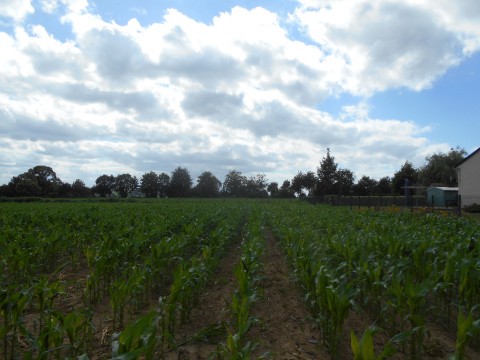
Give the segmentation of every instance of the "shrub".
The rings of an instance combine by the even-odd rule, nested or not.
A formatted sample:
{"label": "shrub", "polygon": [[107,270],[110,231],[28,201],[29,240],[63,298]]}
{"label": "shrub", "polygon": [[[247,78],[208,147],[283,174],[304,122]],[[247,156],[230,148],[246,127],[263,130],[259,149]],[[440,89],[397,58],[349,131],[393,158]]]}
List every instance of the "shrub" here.
{"label": "shrub", "polygon": [[476,203],[475,203],[468,205],[463,208],[466,212],[475,213],[480,213],[480,204]]}

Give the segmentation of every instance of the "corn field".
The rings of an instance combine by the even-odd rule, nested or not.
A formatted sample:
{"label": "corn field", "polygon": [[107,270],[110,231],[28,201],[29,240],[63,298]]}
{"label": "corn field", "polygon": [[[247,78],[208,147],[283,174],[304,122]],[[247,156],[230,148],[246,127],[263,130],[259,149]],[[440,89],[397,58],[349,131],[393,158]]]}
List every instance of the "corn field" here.
{"label": "corn field", "polygon": [[[313,323],[321,337],[318,347],[326,350],[331,359],[432,359],[430,348],[433,324],[452,339],[443,355],[445,359],[468,359],[480,354],[480,225],[467,219],[439,214],[392,211],[370,211],[313,205],[293,200],[185,200],[164,199],[157,201],[118,202],[0,203],[0,359],[164,359],[186,341],[214,341],[216,348],[209,356],[214,359],[276,358],[275,349],[254,357],[258,341],[250,336],[251,328],[261,326],[263,320],[255,316],[255,303],[265,300],[259,283],[262,276],[262,257],[265,253],[265,230],[272,232],[302,293]],[[225,310],[229,320],[203,326],[188,340],[178,340],[182,326],[190,321],[192,310],[198,307],[199,297],[208,289],[223,258],[236,244],[241,248],[240,255],[232,269],[236,284]],[[362,328],[348,326],[350,317],[355,314],[367,320]]]}

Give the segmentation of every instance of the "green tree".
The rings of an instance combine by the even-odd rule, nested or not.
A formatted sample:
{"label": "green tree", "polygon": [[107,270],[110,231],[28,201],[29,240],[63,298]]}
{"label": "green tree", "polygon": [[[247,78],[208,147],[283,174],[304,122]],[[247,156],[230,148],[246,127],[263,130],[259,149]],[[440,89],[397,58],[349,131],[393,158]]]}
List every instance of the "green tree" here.
{"label": "green tree", "polygon": [[90,196],[90,190],[81,179],[76,179],[71,185],[71,192],[74,197],[83,198],[81,197],[86,197]]}
{"label": "green tree", "polygon": [[376,188],[376,193],[379,195],[390,195],[392,192],[392,181],[390,177],[386,176],[384,177],[382,177],[378,182]]}
{"label": "green tree", "polygon": [[307,171],[303,176],[303,180],[302,184],[303,188],[304,189],[308,191],[309,196],[313,194],[315,187],[316,182],[317,180],[314,172],[312,171]]}
{"label": "green tree", "polygon": [[255,198],[262,197],[267,197],[268,193],[266,189],[268,182],[265,174],[258,174],[255,176],[253,176],[247,179],[246,184],[245,182],[244,196],[249,197]]}
{"label": "green tree", "polygon": [[185,197],[190,195],[190,191],[192,187],[193,182],[189,172],[186,168],[177,167],[172,173],[168,190],[168,195],[171,197]]}
{"label": "green tree", "polygon": [[34,180],[30,178],[26,177],[21,179],[16,183],[15,190],[15,192],[17,196],[41,196],[42,194],[42,190],[35,180]]}
{"label": "green tree", "polygon": [[325,195],[334,194],[335,190],[334,186],[337,178],[337,171],[338,165],[335,161],[334,157],[330,155],[330,150],[331,149],[327,148],[327,154],[322,160],[319,167],[317,169],[317,182],[315,192],[316,195]]}
{"label": "green tree", "polygon": [[278,195],[279,190],[278,183],[276,182],[272,182],[267,186],[267,190],[269,193],[270,197],[277,197]]}
{"label": "green tree", "polygon": [[244,196],[247,182],[247,177],[243,176],[241,172],[236,170],[230,170],[224,179],[222,191],[225,196],[239,197]]}
{"label": "green tree", "polygon": [[364,175],[358,181],[355,185],[354,188],[355,194],[361,196],[371,195],[375,193],[378,183],[376,180]]}
{"label": "green tree", "polygon": [[355,176],[353,172],[347,169],[338,169],[336,175],[336,181],[334,185],[334,193],[340,195],[348,195],[352,194],[354,185]]}
{"label": "green tree", "polygon": [[128,195],[130,193],[138,188],[138,181],[136,177],[129,174],[121,174],[116,176],[115,181],[114,190],[118,192],[122,198],[126,198]]}
{"label": "green tree", "polygon": [[66,182],[62,182],[58,188],[58,196],[61,197],[65,198],[66,197],[72,197],[73,195],[72,190],[72,186],[70,183]]}
{"label": "green tree", "polygon": [[304,176],[303,172],[299,171],[293,178],[291,182],[291,189],[296,195],[297,196],[301,196],[303,188],[303,182]]}
{"label": "green tree", "polygon": [[54,170],[50,167],[42,165],[39,165],[29,170],[28,173],[36,179],[39,186],[42,190],[42,196],[56,196],[58,192],[58,187],[60,186],[61,182],[57,176]]}
{"label": "green tree", "polygon": [[162,173],[158,175],[158,183],[159,189],[158,187],[159,195],[160,197],[164,197],[167,196],[167,192],[170,185],[170,176],[167,174],[162,172]]}
{"label": "green tree", "polygon": [[278,197],[285,198],[291,198],[295,197],[295,193],[294,192],[291,188],[291,183],[289,180],[285,180],[280,188],[278,192]]}
{"label": "green tree", "polygon": [[5,196],[9,197],[14,195],[14,190],[12,190],[12,188],[9,184],[5,184],[0,186],[0,196]]}
{"label": "green tree", "polygon": [[159,181],[159,177],[155,172],[151,171],[152,172],[145,173],[142,177],[140,183],[140,190],[144,193],[146,197],[153,198],[151,197],[156,197],[159,191],[160,185]]}
{"label": "green tree", "polygon": [[114,189],[115,185],[115,177],[112,175],[106,175],[104,174],[96,179],[95,184],[94,190],[102,197],[104,197],[111,194]]}
{"label": "green tree", "polygon": [[315,188],[316,180],[315,173],[311,171],[304,173],[300,171],[292,178],[291,184],[291,188],[298,197],[303,196],[305,190],[310,196]]}
{"label": "green tree", "polygon": [[218,196],[220,192],[221,187],[221,183],[210,171],[206,171],[199,175],[197,179],[197,183],[193,191],[196,196],[209,198]]}
{"label": "green tree", "polygon": [[464,149],[458,147],[455,149],[452,148],[448,153],[436,153],[426,157],[426,164],[420,168],[418,175],[418,181],[423,185],[428,186],[435,183],[447,186],[457,186],[456,166],[463,160],[467,153]]}
{"label": "green tree", "polygon": [[405,193],[404,185],[406,179],[412,185],[417,183],[418,177],[418,170],[414,167],[412,163],[407,160],[402,166],[399,171],[395,172],[395,173],[392,179],[392,188],[395,194],[399,194],[401,195]]}
{"label": "green tree", "polygon": [[[59,187],[63,184],[51,167],[39,165],[30,169],[24,173],[12,178],[9,184],[10,188],[13,189],[14,195],[26,196],[27,193],[37,196],[52,197],[58,196]],[[39,193],[36,185],[40,189]]]}

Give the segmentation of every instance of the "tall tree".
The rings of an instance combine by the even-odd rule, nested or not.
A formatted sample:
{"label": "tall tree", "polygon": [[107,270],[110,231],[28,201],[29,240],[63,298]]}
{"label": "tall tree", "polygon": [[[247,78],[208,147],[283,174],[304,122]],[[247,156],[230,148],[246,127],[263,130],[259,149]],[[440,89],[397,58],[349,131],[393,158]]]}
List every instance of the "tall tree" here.
{"label": "tall tree", "polygon": [[303,185],[304,176],[303,172],[299,171],[293,178],[291,182],[291,189],[296,195],[297,196],[301,196],[302,192],[304,186]]}
{"label": "tall tree", "polygon": [[76,179],[71,185],[71,192],[74,197],[88,197],[90,194],[90,190],[81,179]]}
{"label": "tall tree", "polygon": [[66,182],[62,182],[58,188],[58,196],[63,198],[70,197],[74,196],[72,192],[72,186],[70,183]]}
{"label": "tall tree", "polygon": [[122,198],[126,198],[128,195],[130,193],[138,188],[138,181],[136,177],[129,174],[121,174],[116,176],[114,189],[119,193]]}
{"label": "tall tree", "polygon": [[245,186],[245,190],[244,195],[248,197],[267,197],[268,193],[266,189],[268,181],[265,174],[258,174],[255,176],[253,176],[247,179]]}
{"label": "tall tree", "polygon": [[335,158],[329,154],[331,149],[327,148],[327,154],[322,160],[319,167],[317,169],[317,183],[315,191],[316,195],[323,195],[334,194],[335,190],[334,186],[336,181],[338,164],[335,162]]}
{"label": "tall tree", "polygon": [[303,189],[307,190],[309,196],[313,194],[315,187],[315,185],[317,180],[314,172],[313,171],[309,171],[304,174],[303,173],[303,178],[302,185]]}
{"label": "tall tree", "polygon": [[456,186],[457,184],[456,167],[464,158],[467,153],[464,149],[458,147],[455,149],[452,148],[448,153],[436,153],[426,157],[426,164],[419,169],[418,179],[421,184],[428,186],[435,183],[447,186]]}
{"label": "tall tree", "polygon": [[58,189],[61,184],[61,180],[57,176],[54,170],[48,166],[40,165],[32,168],[28,170],[27,175],[30,179],[35,180],[39,187],[40,187],[42,196],[53,196],[53,197],[58,195]]}
{"label": "tall tree", "polygon": [[291,198],[295,197],[295,193],[294,192],[291,188],[291,183],[289,180],[285,180],[280,188],[278,192],[278,197],[285,198]]}
{"label": "tall tree", "polygon": [[303,196],[305,191],[307,191],[308,195],[312,195],[317,180],[314,172],[310,171],[304,173],[300,171],[292,178],[291,184],[291,188],[297,196]]}
{"label": "tall tree", "polygon": [[338,169],[336,175],[336,181],[334,185],[334,193],[340,195],[348,195],[352,194],[354,185],[355,176],[353,172],[347,169]]}
{"label": "tall tree", "polygon": [[222,191],[226,196],[239,197],[244,196],[247,182],[247,177],[243,176],[241,172],[236,170],[230,170],[224,179]]}
{"label": "tall tree", "polygon": [[189,196],[190,191],[192,187],[193,182],[189,172],[186,168],[177,167],[172,173],[168,190],[168,195],[171,197],[184,197]]}
{"label": "tall tree", "polygon": [[357,195],[364,196],[374,194],[378,183],[376,180],[364,175],[359,179],[357,183],[354,187],[356,196]]}
{"label": "tall tree", "polygon": [[193,190],[193,192],[196,196],[209,198],[218,196],[220,192],[221,187],[221,183],[210,171],[206,171],[199,175],[197,179],[197,183]]}
{"label": "tall tree", "polygon": [[151,197],[156,197],[159,191],[160,184],[159,183],[159,177],[155,172],[151,171],[152,172],[145,173],[142,177],[140,183],[140,190],[144,193],[146,197],[153,198]]}
{"label": "tall tree", "polygon": [[379,195],[390,195],[392,192],[392,181],[390,177],[386,176],[384,177],[382,177],[378,182],[376,188],[376,193]]}
{"label": "tall tree", "polygon": [[24,177],[16,181],[15,190],[15,194],[18,196],[41,196],[42,194],[42,190],[41,188],[35,180],[28,177]]}
{"label": "tall tree", "polygon": [[12,178],[9,184],[10,189],[12,189],[15,195],[26,196],[35,196],[54,197],[58,196],[59,187],[62,183],[61,181],[51,167],[40,165],[32,168],[24,173]]}
{"label": "tall tree", "polygon": [[94,190],[102,197],[104,197],[111,194],[114,189],[115,185],[115,177],[112,175],[105,175],[105,174],[100,176],[96,179],[95,184]]}
{"label": "tall tree", "polygon": [[278,183],[276,182],[272,182],[267,186],[267,190],[269,193],[270,197],[277,197],[278,195],[279,190]]}
{"label": "tall tree", "polygon": [[418,175],[418,170],[414,167],[412,163],[407,160],[402,166],[399,171],[395,172],[395,173],[392,179],[392,187],[395,194],[399,194],[401,195],[405,193],[404,185],[406,179],[412,185],[417,183]]}
{"label": "tall tree", "polygon": [[162,172],[162,173],[158,175],[158,181],[159,189],[158,187],[159,195],[160,197],[164,197],[167,196],[168,189],[170,185],[170,176],[167,174]]}

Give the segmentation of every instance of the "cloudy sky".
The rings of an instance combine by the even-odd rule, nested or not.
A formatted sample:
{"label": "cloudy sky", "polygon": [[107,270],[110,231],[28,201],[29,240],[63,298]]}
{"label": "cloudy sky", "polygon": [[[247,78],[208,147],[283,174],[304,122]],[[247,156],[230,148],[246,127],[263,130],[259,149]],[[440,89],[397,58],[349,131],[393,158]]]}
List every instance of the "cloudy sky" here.
{"label": "cloudy sky", "polygon": [[128,173],[139,176],[149,171],[169,173],[178,166],[187,167],[194,178],[206,170],[211,171],[222,181],[228,170],[235,169],[247,175],[265,173],[272,182],[291,178],[299,171],[315,170],[328,147],[341,167],[353,170],[359,179],[363,174],[376,178],[394,174],[407,159],[420,167],[427,155],[459,146],[470,152],[480,146],[480,2],[476,0],[436,0],[434,8],[430,0],[245,0],[195,0],[0,0],[0,184],[36,165],[50,165],[62,180],[72,182],[79,177],[90,186],[102,174]]}

